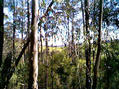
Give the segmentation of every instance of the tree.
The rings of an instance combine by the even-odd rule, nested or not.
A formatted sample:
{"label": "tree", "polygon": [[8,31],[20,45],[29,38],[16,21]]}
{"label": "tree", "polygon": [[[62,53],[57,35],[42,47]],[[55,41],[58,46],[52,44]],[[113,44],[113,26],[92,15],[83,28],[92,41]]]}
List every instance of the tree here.
{"label": "tree", "polygon": [[96,59],[94,67],[94,73],[93,84],[92,88],[95,89],[96,89],[97,83],[97,78],[98,76],[97,75],[99,67],[100,59],[101,45],[101,31],[102,25],[103,11],[103,0],[100,0],[100,10],[99,23],[98,37],[98,45],[97,52]]}
{"label": "tree", "polygon": [[[29,77],[28,81],[29,79],[28,84],[28,89],[32,89],[33,77],[32,78],[33,73],[32,66],[33,61],[31,60],[31,56],[29,58],[29,64],[28,65],[29,69],[28,67],[29,73]],[[30,0],[27,0],[27,20],[28,18],[27,27],[27,37],[30,38],[31,38],[30,35],[31,37],[30,30],[31,30],[30,27]],[[28,54],[30,55],[32,55],[32,52],[29,51],[31,51],[30,46],[29,44],[28,47]]]}
{"label": "tree", "polygon": [[[29,0],[27,0],[27,20],[28,18],[27,27],[27,33],[29,39],[30,31],[30,7],[29,2],[30,4]],[[28,46],[28,51],[30,51],[29,48]]]}
{"label": "tree", "polygon": [[46,50],[46,70],[45,81],[45,85],[46,89],[48,89],[48,76],[49,78],[48,73],[49,61],[48,56],[49,54],[48,49],[49,51],[48,44],[48,33],[45,34],[45,38]]}
{"label": "tree", "polygon": [[91,89],[91,45],[90,41],[89,28],[89,0],[85,0],[85,15],[86,29],[86,41],[87,39],[86,44],[85,52],[86,60],[86,87],[87,89]]}
{"label": "tree", "polygon": [[14,53],[13,58],[15,58],[14,54],[15,56],[15,39],[16,27],[16,2],[15,1],[17,0],[13,0],[13,7],[14,5],[13,14],[13,55]]}
{"label": "tree", "polygon": [[32,0],[32,21],[31,28],[32,32],[31,35],[32,33],[31,40],[31,56],[32,54],[31,58],[32,62],[32,66],[31,70],[34,70],[32,71],[33,73],[32,72],[33,75],[29,77],[32,77],[33,81],[32,83],[34,83],[30,85],[32,85],[32,89],[38,89],[38,84],[37,83],[38,79],[37,81],[38,75],[38,0]]}
{"label": "tree", "polygon": [[4,4],[4,0],[1,0],[0,3],[0,66],[1,68],[2,60],[3,49],[4,37],[4,15],[3,10]]}

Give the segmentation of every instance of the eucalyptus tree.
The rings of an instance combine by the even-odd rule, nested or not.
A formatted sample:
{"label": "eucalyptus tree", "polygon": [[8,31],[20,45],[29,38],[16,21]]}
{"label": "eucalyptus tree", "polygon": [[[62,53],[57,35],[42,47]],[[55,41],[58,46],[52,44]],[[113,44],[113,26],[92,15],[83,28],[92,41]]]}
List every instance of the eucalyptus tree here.
{"label": "eucalyptus tree", "polygon": [[97,83],[97,78],[98,76],[97,75],[99,67],[100,58],[101,46],[101,35],[102,25],[103,11],[103,0],[100,0],[100,10],[99,23],[98,37],[98,45],[96,59],[94,69],[94,73],[93,84],[92,88],[95,89],[96,89]]}
{"label": "eucalyptus tree", "polygon": [[0,23],[0,66],[1,68],[2,60],[3,49],[4,35],[4,14],[3,10],[4,6],[4,0],[1,0],[0,3],[0,20],[1,18]]}
{"label": "eucalyptus tree", "polygon": [[[15,41],[16,35],[15,37],[16,33],[16,0],[13,0],[13,54],[15,54],[15,48],[16,50],[15,45]],[[13,60],[15,57],[15,55],[13,55]]]}
{"label": "eucalyptus tree", "polygon": [[86,28],[86,46],[85,50],[86,62],[86,87],[87,89],[91,89],[91,45],[90,41],[89,28],[89,0],[85,0],[85,18],[86,26],[85,24]]}
{"label": "eucalyptus tree", "polygon": [[31,85],[33,86],[29,89],[38,89],[38,82],[37,84],[38,78],[37,80],[38,76],[38,12],[39,8],[38,10],[39,6],[38,8],[39,4],[38,6],[38,0],[32,0],[32,18],[31,31],[32,31],[31,34],[32,35],[31,38],[31,56],[32,54],[31,59],[32,64],[31,68],[32,72],[32,76],[29,76],[33,78],[31,79],[33,79]]}

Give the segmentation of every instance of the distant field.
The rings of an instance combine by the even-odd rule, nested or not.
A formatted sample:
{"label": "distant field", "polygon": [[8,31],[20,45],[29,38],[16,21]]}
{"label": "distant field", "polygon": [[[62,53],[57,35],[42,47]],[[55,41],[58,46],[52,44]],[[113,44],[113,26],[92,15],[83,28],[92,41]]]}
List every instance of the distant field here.
{"label": "distant field", "polygon": [[[48,47],[50,52],[53,51],[57,51],[61,52],[64,48],[65,47]],[[45,48],[47,47],[43,46],[43,50],[47,49]],[[39,47],[39,52],[41,49],[41,47]]]}

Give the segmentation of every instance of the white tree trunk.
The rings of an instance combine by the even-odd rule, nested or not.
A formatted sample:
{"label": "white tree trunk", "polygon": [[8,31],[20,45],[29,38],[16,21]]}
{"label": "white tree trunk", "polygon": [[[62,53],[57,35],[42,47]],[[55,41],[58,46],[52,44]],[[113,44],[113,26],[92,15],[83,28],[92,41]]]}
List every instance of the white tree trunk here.
{"label": "white tree trunk", "polygon": [[38,89],[38,84],[37,83],[38,79],[37,81],[38,75],[38,0],[32,0],[32,26],[31,26],[33,37],[33,41],[32,39],[33,43],[34,44],[30,44],[33,45],[33,53],[32,51],[33,57],[33,87],[32,85],[33,89]]}

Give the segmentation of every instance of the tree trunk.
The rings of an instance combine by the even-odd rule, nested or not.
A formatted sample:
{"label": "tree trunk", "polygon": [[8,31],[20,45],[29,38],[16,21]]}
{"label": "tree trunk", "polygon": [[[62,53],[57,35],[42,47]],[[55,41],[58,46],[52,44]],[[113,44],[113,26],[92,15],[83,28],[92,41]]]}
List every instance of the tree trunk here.
{"label": "tree trunk", "polygon": [[89,0],[85,0],[85,14],[86,28],[86,47],[85,51],[86,61],[86,87],[87,89],[91,89],[91,45],[90,41],[89,28]]}
{"label": "tree trunk", "polygon": [[15,22],[16,14],[16,9],[15,0],[13,0],[14,9],[13,12],[13,39],[12,37],[13,41],[13,59],[15,59],[15,39],[16,27],[16,20]]}
{"label": "tree trunk", "polygon": [[74,23],[74,12],[72,12],[73,16],[72,17],[72,29],[71,34],[72,34],[71,47],[71,54],[72,56],[71,55],[72,59],[72,63],[75,64],[75,49],[74,36],[74,25],[73,27]]}
{"label": "tree trunk", "polygon": [[33,82],[31,82],[32,84],[31,85],[33,86],[28,88],[31,89],[38,89],[38,82],[37,84],[38,78],[37,80],[38,76],[38,0],[32,0],[32,22],[31,27],[32,31],[31,35],[32,33],[31,40],[31,62],[30,60],[31,63],[29,64],[32,64],[30,71],[31,69],[30,73],[31,71],[32,73],[31,72],[32,76],[30,75],[32,81],[33,78]]}
{"label": "tree trunk", "polygon": [[49,55],[48,49],[49,51],[48,46],[48,34],[46,33],[45,37],[46,39],[46,43],[45,41],[46,45],[46,72],[45,81],[45,85],[46,89],[48,89],[48,53]]}
{"label": "tree trunk", "polygon": [[[29,4],[29,0],[27,0],[27,20],[28,18],[27,27],[27,35],[28,37],[27,38],[31,37],[30,36],[30,11]],[[30,49],[29,45],[28,48],[28,54],[30,50]]]}
{"label": "tree trunk", "polygon": [[[54,89],[54,83],[53,85],[54,81],[54,80],[53,67],[54,62],[53,53],[53,41],[52,43],[52,47],[51,58],[52,56],[51,63],[51,80],[52,78],[51,86],[52,88],[50,89]],[[53,39],[53,34],[52,36],[52,41]]]}
{"label": "tree trunk", "polygon": [[84,14],[84,5],[83,0],[81,0],[81,8],[82,12],[83,24],[83,30],[85,35],[85,28],[84,30],[85,24],[84,20],[85,22],[84,17],[85,19]]}
{"label": "tree trunk", "polygon": [[98,78],[97,74],[99,67],[100,59],[101,45],[101,30],[102,24],[103,10],[103,0],[100,0],[100,10],[99,23],[98,37],[98,46],[97,51],[96,60],[94,68],[94,73],[93,84],[92,89],[96,89],[97,83],[97,76]]}
{"label": "tree trunk", "polygon": [[[22,15],[22,21],[20,22],[22,22],[21,26],[22,24],[22,27],[21,31],[22,29],[21,34],[22,40],[22,44],[24,44],[24,27],[25,29],[24,24],[24,18],[25,20],[24,15]],[[24,63],[25,56],[25,52],[24,51],[23,61],[22,62]],[[22,1],[22,6],[24,9],[24,1]],[[24,10],[22,9],[23,14],[24,12]]]}
{"label": "tree trunk", "polygon": [[43,46],[42,33],[42,29],[40,24],[40,38],[41,48],[40,52],[41,50],[40,57],[42,62],[44,65],[43,54]]}
{"label": "tree trunk", "polygon": [[[95,12],[96,4],[96,0],[94,0],[93,3],[93,22],[92,20],[93,24],[93,30],[96,30],[96,10]],[[93,69],[94,71],[95,58],[95,40],[93,40]],[[95,34],[94,37],[93,39],[95,39]]]}
{"label": "tree trunk", "polygon": [[[33,75],[32,77],[33,73],[33,68],[32,63],[33,65],[33,60],[31,59],[32,57],[32,53],[33,49],[32,51],[33,47],[32,45],[31,47],[31,42],[28,46],[28,54],[30,55],[29,60],[29,65],[28,63],[29,69],[29,77],[28,81],[29,79],[28,84],[28,89],[32,89],[33,79]],[[28,9],[27,14],[28,21],[27,26],[27,34],[29,38],[30,26],[30,17],[29,4],[30,3],[29,0],[27,0],[27,11]],[[31,36],[30,38],[32,39],[31,37],[34,37],[33,36],[33,32],[31,32]],[[33,29],[32,28],[32,30],[33,30]]]}
{"label": "tree trunk", "polygon": [[4,4],[4,0],[1,0],[0,3],[0,66],[1,68],[2,60],[3,50],[4,36],[4,15],[3,10]]}
{"label": "tree trunk", "polygon": [[[29,77],[28,81],[29,79],[28,84],[28,89],[32,89],[33,79],[33,77],[30,77],[33,75],[33,71],[32,66],[33,60],[31,60],[32,54],[33,53],[29,51],[33,51],[30,49],[30,43],[28,46],[28,54],[30,55],[29,60],[28,69],[29,67]],[[30,13],[29,2],[30,4],[29,0],[27,0],[27,20],[28,18],[27,27],[27,34],[28,38],[32,38],[30,36]],[[31,33],[31,35],[32,35],[32,34]]]}

